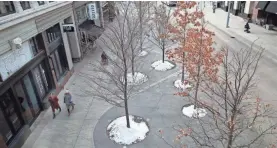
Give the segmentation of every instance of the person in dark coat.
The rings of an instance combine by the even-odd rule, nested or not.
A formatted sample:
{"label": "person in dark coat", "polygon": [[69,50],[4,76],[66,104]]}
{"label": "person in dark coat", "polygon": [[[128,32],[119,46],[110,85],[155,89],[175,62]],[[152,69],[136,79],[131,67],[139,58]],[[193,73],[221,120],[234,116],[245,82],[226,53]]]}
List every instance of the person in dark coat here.
{"label": "person in dark coat", "polygon": [[56,96],[52,93],[51,93],[48,100],[50,103],[51,108],[53,113],[53,120],[55,117],[55,109],[59,109],[60,113],[61,112],[61,108],[58,101],[58,97]]}
{"label": "person in dark coat", "polygon": [[249,22],[250,21],[249,19],[245,25],[245,32],[249,33],[250,32],[249,29],[250,29]]}
{"label": "person in dark coat", "polygon": [[106,54],[103,50],[103,52],[101,56],[102,63],[105,65],[108,63],[108,59]]}

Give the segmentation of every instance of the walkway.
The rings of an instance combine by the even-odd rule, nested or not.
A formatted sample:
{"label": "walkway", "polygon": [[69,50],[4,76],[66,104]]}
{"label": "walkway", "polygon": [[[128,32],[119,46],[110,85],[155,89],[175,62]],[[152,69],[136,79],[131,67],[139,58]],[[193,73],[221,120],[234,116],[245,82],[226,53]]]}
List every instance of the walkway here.
{"label": "walkway", "polygon": [[92,132],[101,115],[107,111],[111,107],[108,103],[101,101],[93,99],[91,96],[87,96],[83,94],[81,89],[87,87],[85,82],[78,76],[78,72],[85,71],[87,66],[89,62],[94,62],[100,58],[101,50],[95,50],[87,55],[82,62],[75,65],[75,72],[66,85],[65,88],[68,88],[71,92],[73,96],[74,101],[76,104],[75,109],[70,117],[67,116],[67,111],[62,99],[63,95],[63,91],[57,96],[61,99],[59,101],[62,108],[62,112],[57,115],[55,119],[52,119],[52,113],[50,108],[47,110],[42,112],[32,127],[33,130],[31,135],[30,135],[22,148],[62,148],[90,148],[94,147]]}

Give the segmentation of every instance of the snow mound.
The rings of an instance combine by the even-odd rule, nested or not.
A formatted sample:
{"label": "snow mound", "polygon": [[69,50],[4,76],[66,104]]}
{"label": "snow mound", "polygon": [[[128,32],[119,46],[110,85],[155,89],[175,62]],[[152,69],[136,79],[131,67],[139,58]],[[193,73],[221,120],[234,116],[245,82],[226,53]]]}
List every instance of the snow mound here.
{"label": "snow mound", "polygon": [[[139,85],[147,81],[148,79],[149,78],[145,75],[139,72],[135,72],[134,76],[133,77],[132,73],[128,73],[127,76],[127,81],[128,85]],[[124,82],[124,78],[122,78],[123,83]]]}
{"label": "snow mound", "polygon": [[147,55],[148,53],[149,52],[142,50],[144,51],[142,51],[137,55],[141,57],[142,57]]}
{"label": "snow mound", "polygon": [[205,116],[207,114],[206,110],[202,108],[198,108],[194,109],[194,105],[191,105],[187,107],[183,107],[182,112],[185,116],[196,118],[200,117],[200,118]]}
{"label": "snow mound", "polygon": [[[128,145],[135,143],[136,143],[145,139],[146,135],[149,131],[149,129],[146,123],[140,118],[141,119],[140,122],[138,122],[136,121],[134,116],[129,115],[130,123],[130,128],[127,128],[126,123],[126,116],[123,116],[118,118],[113,121],[108,125],[107,129],[110,139],[114,141],[119,144]],[[135,117],[137,118],[139,118],[140,117]]]}
{"label": "snow mound", "polygon": [[165,62],[163,64],[162,60],[160,60],[155,62],[150,66],[152,67],[156,70],[160,71],[164,71],[172,69],[175,65],[174,65],[167,61],[163,61]]}
{"label": "snow mound", "polygon": [[184,90],[188,88],[192,88],[192,86],[188,83],[189,84],[184,84],[181,80],[177,80],[174,82],[174,86],[177,88],[182,89]]}

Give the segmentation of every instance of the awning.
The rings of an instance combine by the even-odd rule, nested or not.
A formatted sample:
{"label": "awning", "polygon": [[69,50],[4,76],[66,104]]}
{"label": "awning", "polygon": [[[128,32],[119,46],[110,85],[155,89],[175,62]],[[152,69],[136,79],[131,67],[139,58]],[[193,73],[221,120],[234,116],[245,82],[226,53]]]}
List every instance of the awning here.
{"label": "awning", "polygon": [[85,31],[92,36],[96,37],[97,38],[103,33],[104,29],[101,27],[94,25],[94,22],[92,20],[88,20],[84,22],[80,25],[79,24],[79,29]]}
{"label": "awning", "polygon": [[272,13],[277,14],[277,1],[270,1],[270,2],[265,10],[266,11]]}
{"label": "awning", "polygon": [[256,8],[261,10],[265,10],[266,6],[268,5],[269,1],[259,1],[257,5],[256,4]]}

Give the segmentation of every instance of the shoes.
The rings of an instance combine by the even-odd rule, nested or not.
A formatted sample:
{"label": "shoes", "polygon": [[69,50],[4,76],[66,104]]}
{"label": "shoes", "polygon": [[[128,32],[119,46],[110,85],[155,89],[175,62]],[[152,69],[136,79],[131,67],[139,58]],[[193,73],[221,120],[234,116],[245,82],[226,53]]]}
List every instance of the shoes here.
{"label": "shoes", "polygon": [[54,115],[53,113],[53,120],[56,116],[55,113]]}

